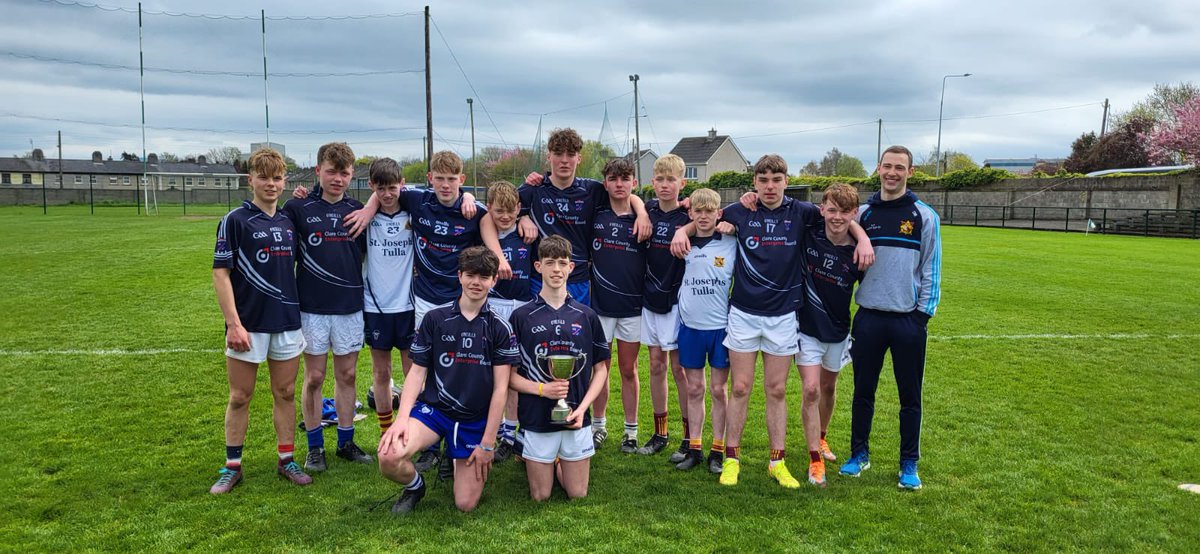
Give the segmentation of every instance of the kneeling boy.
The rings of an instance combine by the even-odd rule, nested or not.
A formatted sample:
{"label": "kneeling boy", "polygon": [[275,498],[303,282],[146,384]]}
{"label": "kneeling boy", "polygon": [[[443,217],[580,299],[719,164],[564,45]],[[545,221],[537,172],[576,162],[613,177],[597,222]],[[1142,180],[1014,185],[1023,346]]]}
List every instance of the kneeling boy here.
{"label": "kneeling boy", "polygon": [[496,279],[499,262],[495,255],[483,247],[470,247],[460,254],[458,277],[463,292],[451,305],[432,309],[423,320],[411,349],[413,364],[405,380],[397,422],[381,437],[379,449],[380,469],[386,478],[405,485],[405,490],[392,508],[393,513],[409,513],[425,494],[425,484],[409,457],[445,438],[448,456],[454,459],[454,495],[457,508],[465,513],[477,507],[493,458],[497,432],[505,402],[511,365],[517,361],[517,351],[510,326],[491,312],[487,305],[487,296]]}

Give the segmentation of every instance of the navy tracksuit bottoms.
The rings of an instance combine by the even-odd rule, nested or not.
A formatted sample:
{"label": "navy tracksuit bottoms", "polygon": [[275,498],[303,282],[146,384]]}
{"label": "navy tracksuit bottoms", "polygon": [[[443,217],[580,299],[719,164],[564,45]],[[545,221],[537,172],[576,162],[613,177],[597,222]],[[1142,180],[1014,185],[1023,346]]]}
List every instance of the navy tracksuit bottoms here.
{"label": "navy tracksuit bottoms", "polygon": [[928,318],[922,312],[898,313],[860,308],[855,315],[852,328],[853,341],[851,350],[854,378],[851,431],[851,453],[869,452],[869,442],[875,405],[875,395],[886,351],[891,350],[893,370],[899,394],[900,460],[918,460],[920,456],[920,440],[922,409],[922,389],[925,361]]}

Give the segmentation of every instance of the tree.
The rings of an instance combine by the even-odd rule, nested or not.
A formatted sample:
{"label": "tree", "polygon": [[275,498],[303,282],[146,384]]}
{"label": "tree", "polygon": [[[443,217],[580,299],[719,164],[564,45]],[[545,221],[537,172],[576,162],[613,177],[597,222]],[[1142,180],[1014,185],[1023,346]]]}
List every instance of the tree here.
{"label": "tree", "polygon": [[843,153],[838,150],[835,146],[822,158],[818,165],[818,170],[817,174],[821,176],[832,176],[837,174],[837,165],[843,156]]}
{"label": "tree", "polygon": [[617,156],[612,148],[598,141],[589,141],[584,142],[583,148],[581,154],[582,159],[576,171],[576,176],[578,177],[602,180],[602,171],[604,166],[610,158]]}
{"label": "tree", "polygon": [[365,155],[358,158],[354,161],[354,166],[370,166],[375,160],[379,159],[379,156]]}
{"label": "tree", "polygon": [[231,146],[213,148],[209,150],[206,156],[207,163],[216,164],[221,164],[232,165],[240,159],[242,154],[239,148]]}
{"label": "tree", "polygon": [[417,161],[402,167],[402,174],[406,182],[413,184],[422,184],[427,183],[427,167],[424,161]]}
{"label": "tree", "polygon": [[1156,124],[1162,122],[1174,123],[1177,108],[1181,107],[1200,96],[1200,88],[1190,82],[1182,82],[1177,85],[1163,84],[1156,84],[1152,92],[1143,100],[1138,102],[1128,111],[1117,116],[1114,127],[1121,127],[1136,119],[1148,120]]}
{"label": "tree", "polygon": [[1086,165],[1085,161],[1090,150],[1099,142],[1095,132],[1088,132],[1083,134],[1072,143],[1071,148],[1071,153],[1064,163],[1064,169],[1070,172],[1079,173],[1087,173],[1091,171]]}
{"label": "tree", "polygon": [[843,154],[841,158],[837,162],[834,175],[844,177],[854,177],[859,178],[867,176],[863,162],[854,156]]}
{"label": "tree", "polygon": [[1112,132],[1099,139],[1093,147],[1089,149],[1076,170],[1068,166],[1068,171],[1075,171],[1085,173],[1103,170],[1143,167],[1149,165],[1149,158],[1146,151],[1144,137],[1154,125],[1152,121],[1142,118],[1133,118],[1121,125]]}
{"label": "tree", "polygon": [[[967,154],[953,150],[941,150],[941,157],[943,165],[941,174],[967,169],[975,169],[980,166]],[[938,154],[936,147],[930,149],[929,153],[923,158],[920,158],[915,164],[914,169],[932,175],[937,174],[937,169],[934,161]]]}
{"label": "tree", "polygon": [[125,152],[123,151],[121,155],[121,160],[126,161],[141,161],[138,155],[134,153]]}
{"label": "tree", "polygon": [[1200,161],[1200,95],[1173,109],[1171,119],[1158,121],[1153,128],[1142,137],[1148,145],[1148,154],[1150,161],[1156,164],[1193,163]]}
{"label": "tree", "polygon": [[800,175],[811,176],[815,176],[819,175],[819,167],[815,161],[809,161],[800,171]]}
{"label": "tree", "polygon": [[176,154],[169,152],[164,151],[158,155],[159,161],[162,162],[178,162],[179,158]]}

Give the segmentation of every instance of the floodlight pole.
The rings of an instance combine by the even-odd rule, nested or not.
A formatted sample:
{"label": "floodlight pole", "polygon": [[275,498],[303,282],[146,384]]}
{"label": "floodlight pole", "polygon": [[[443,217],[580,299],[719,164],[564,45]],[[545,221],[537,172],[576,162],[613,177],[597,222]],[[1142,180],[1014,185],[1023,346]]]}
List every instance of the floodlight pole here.
{"label": "floodlight pole", "polygon": [[475,132],[473,113],[473,98],[467,98],[466,100],[469,108],[471,131],[472,157],[472,194],[478,197],[478,192],[477,188],[478,184],[478,177],[476,155]]}
{"label": "floodlight pole", "polygon": [[949,78],[963,78],[971,76],[971,73],[963,73],[965,74],[947,75],[943,77],[939,107],[938,131],[937,146],[935,152],[935,177],[941,177],[941,153],[940,149],[943,114],[944,96],[946,81]]}
{"label": "floodlight pole", "polygon": [[638,82],[640,78],[638,74],[631,74],[628,79],[633,83],[634,89],[634,108],[635,130],[635,145],[633,159],[635,173],[634,171],[635,182],[637,187],[641,187],[640,176],[640,114],[638,100]]}

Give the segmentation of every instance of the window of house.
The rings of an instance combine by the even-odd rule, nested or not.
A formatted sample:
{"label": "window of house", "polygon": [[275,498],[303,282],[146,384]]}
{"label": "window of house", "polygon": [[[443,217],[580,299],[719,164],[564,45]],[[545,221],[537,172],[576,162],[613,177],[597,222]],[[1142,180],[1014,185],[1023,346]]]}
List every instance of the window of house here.
{"label": "window of house", "polygon": [[78,185],[82,184],[82,176],[80,175],[75,175],[74,180],[74,184]]}
{"label": "window of house", "polygon": [[205,186],[206,182],[206,181],[205,177],[199,177],[198,180],[198,186]]}
{"label": "window of house", "polygon": [[32,174],[31,174],[25,173],[27,174],[22,174],[22,184],[32,184]]}
{"label": "window of house", "polygon": [[110,176],[109,179],[109,184],[114,185],[117,183],[117,177],[115,176]]}
{"label": "window of house", "polygon": [[122,184],[125,185],[130,185],[131,183],[131,177],[129,176],[124,176],[122,179]]}
{"label": "window of house", "polygon": [[184,183],[186,187],[191,187],[193,184],[193,178],[191,177],[185,177]]}
{"label": "window of house", "polygon": [[97,182],[97,178],[95,174],[89,176],[89,183],[94,186]]}
{"label": "window of house", "polygon": [[172,186],[176,184],[176,178],[174,177],[170,177],[167,184]]}
{"label": "window of house", "polygon": [[0,174],[0,184],[11,184],[11,175],[7,173],[2,173],[4,174]]}
{"label": "window of house", "polygon": [[697,168],[693,166],[685,168],[685,179],[697,179]]}

